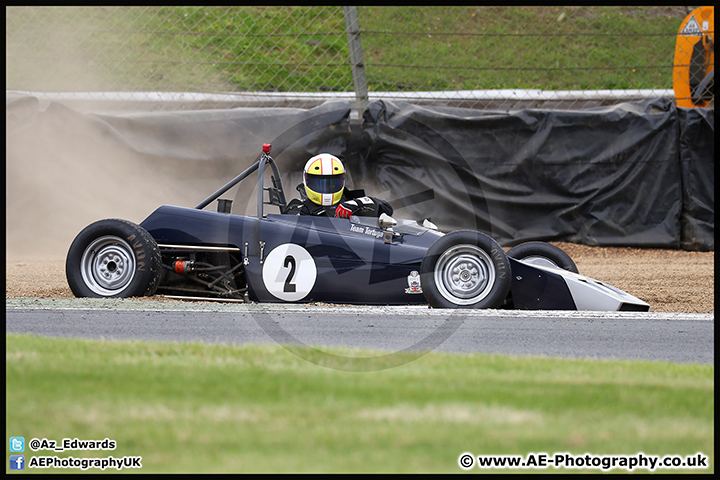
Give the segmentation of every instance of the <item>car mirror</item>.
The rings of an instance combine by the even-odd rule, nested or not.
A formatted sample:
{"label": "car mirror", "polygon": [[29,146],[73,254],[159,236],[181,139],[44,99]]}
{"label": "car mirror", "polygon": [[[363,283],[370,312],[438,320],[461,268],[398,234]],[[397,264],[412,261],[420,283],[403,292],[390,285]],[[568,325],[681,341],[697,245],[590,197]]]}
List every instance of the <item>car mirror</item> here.
{"label": "car mirror", "polygon": [[391,227],[397,225],[397,221],[392,217],[384,213],[383,213],[379,216],[378,221],[378,226],[382,228],[389,227]]}

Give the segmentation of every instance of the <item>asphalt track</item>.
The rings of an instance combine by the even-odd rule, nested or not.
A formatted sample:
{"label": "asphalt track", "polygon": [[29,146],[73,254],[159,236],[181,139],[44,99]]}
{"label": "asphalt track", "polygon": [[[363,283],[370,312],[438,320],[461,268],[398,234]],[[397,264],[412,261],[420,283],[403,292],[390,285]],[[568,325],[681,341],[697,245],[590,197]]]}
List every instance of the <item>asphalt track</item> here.
{"label": "asphalt track", "polygon": [[99,299],[20,299],[6,298],[6,332],[30,334],[49,337],[63,337],[117,340],[151,340],[169,342],[199,342],[237,344],[280,344],[285,346],[352,347],[380,351],[385,358],[397,353],[420,355],[433,350],[458,353],[497,353],[518,356],[542,356],[575,358],[643,360],[714,364],[714,315],[652,312],[604,312],[432,309],[422,306],[403,307],[337,306],[282,304],[261,304]]}

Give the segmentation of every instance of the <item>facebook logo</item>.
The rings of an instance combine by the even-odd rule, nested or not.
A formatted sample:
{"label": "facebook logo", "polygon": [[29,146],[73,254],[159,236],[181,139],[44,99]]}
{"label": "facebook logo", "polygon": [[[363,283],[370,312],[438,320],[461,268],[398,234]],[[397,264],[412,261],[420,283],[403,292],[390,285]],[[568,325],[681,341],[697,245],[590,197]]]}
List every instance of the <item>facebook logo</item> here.
{"label": "facebook logo", "polygon": [[10,458],[10,469],[13,470],[24,470],[24,455],[11,455]]}
{"label": "facebook logo", "polygon": [[25,447],[24,446],[25,444],[24,437],[10,437],[10,451],[15,452],[23,452]]}

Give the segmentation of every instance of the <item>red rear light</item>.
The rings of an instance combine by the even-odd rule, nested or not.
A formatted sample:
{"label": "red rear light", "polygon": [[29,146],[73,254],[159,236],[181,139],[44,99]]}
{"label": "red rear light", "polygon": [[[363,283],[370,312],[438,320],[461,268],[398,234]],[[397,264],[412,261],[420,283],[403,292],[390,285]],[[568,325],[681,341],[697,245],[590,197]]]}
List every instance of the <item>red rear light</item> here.
{"label": "red rear light", "polygon": [[271,150],[271,144],[267,143],[264,143],[262,149],[264,153],[269,153]]}

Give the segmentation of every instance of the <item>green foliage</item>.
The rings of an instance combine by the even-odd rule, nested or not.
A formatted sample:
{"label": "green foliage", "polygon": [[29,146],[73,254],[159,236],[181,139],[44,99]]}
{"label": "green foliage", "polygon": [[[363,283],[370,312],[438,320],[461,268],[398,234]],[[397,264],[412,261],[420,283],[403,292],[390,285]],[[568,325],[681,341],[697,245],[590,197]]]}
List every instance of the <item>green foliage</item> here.
{"label": "green foliage", "polygon": [[[11,89],[67,90],[256,91],[353,91],[353,83],[343,8],[326,6],[232,7],[167,6],[161,7],[11,7],[7,8],[7,84]],[[594,89],[671,88],[672,67],[676,30],[687,12],[684,7],[389,7],[367,6],[358,8],[367,79],[370,91],[532,88],[555,90]]]}

